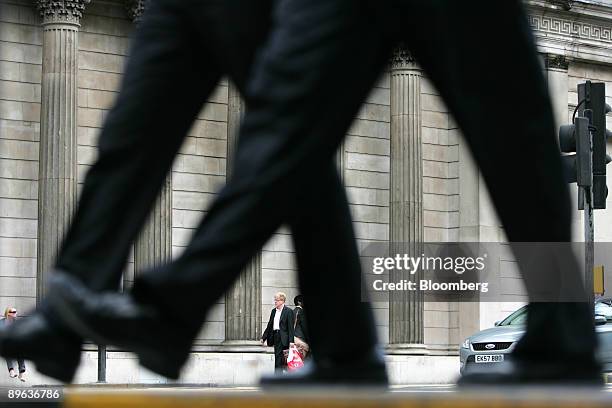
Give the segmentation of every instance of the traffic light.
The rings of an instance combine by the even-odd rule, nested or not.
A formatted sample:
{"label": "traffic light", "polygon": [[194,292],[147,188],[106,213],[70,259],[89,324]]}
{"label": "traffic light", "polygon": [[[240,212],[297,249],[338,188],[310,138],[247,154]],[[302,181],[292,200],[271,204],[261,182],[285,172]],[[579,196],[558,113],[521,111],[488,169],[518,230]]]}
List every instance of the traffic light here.
{"label": "traffic light", "polygon": [[566,173],[566,181],[570,183],[576,182],[580,187],[590,187],[592,184],[592,157],[591,144],[589,130],[589,119],[582,117],[576,117],[573,125],[562,125],[559,130],[559,143],[561,151],[569,154],[561,156]]}
{"label": "traffic light", "polygon": [[605,209],[608,190],[606,183],[606,165],[612,160],[606,151],[607,139],[612,137],[612,133],[606,129],[606,114],[612,111],[610,106],[605,103],[605,84],[588,81],[578,85],[578,99],[582,104],[582,108],[578,111],[582,113],[589,110],[592,110],[592,127],[593,137],[592,141],[593,147],[593,209]]}

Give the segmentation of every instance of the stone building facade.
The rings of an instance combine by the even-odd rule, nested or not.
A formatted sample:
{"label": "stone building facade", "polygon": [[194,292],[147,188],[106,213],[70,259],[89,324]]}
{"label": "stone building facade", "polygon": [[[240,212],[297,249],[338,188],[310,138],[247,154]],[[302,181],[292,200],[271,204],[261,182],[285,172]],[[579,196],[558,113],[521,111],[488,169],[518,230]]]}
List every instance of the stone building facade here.
{"label": "stone building facade", "polygon": [[[74,209],[83,179],[96,154],[97,136],[117,93],[131,34],[144,7],[140,0],[0,0],[0,309],[10,305],[24,312],[33,309],[44,288],[42,283]],[[453,119],[436,91],[406,51],[399,48],[358,114],[339,151],[337,161],[349,198],[357,237],[362,247],[372,242],[504,241],[504,236],[482,180]],[[223,79],[191,129],[144,230],[136,243],[124,275],[124,287],[128,287],[137,273],[148,265],[166,261],[180,254],[227,175],[243,105],[232,83]],[[261,372],[272,370],[272,353],[256,343],[273,305],[273,294],[281,289],[292,299],[297,293],[296,268],[289,232],[282,227],[252,262],[233,289],[214,307],[194,346],[193,355],[181,381],[190,383],[253,384]],[[378,331],[386,351],[393,382],[451,382],[458,372],[458,346],[464,337],[495,322],[517,304],[432,303],[417,299],[406,299],[410,307],[398,309],[385,303],[374,303]],[[545,70],[559,123],[567,123],[577,102],[576,84],[587,79],[606,82],[608,101],[612,105],[612,0],[587,1],[525,1]],[[133,356],[119,349],[109,351],[108,378],[110,382],[161,382],[159,378],[139,368]],[[598,211],[596,240],[612,242],[612,211]],[[96,355],[88,345],[78,380],[85,382],[96,380]],[[490,61],[492,70],[506,58],[514,58],[499,49],[499,59]],[[494,35],[495,21],[483,26],[483,35]],[[580,216],[576,215],[576,240],[580,240]]]}

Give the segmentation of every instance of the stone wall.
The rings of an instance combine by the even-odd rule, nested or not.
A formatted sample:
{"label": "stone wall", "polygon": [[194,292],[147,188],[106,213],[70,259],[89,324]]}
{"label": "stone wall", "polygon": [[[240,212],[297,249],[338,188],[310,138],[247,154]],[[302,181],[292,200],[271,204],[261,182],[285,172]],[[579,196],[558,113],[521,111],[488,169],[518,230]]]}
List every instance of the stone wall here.
{"label": "stone wall", "polygon": [[38,192],[37,186],[38,172],[38,145],[40,128],[41,70],[42,51],[41,44],[41,31],[37,14],[29,1],[21,0],[0,1],[0,308],[3,312],[6,307],[13,306],[22,312],[34,308],[36,301],[36,272]]}
{"label": "stone wall", "polygon": [[[390,91],[389,74],[384,73],[358,113],[340,149],[344,157],[339,161],[345,165],[342,174],[354,223],[355,233],[358,240],[358,246],[362,248],[373,242],[386,242],[389,238],[389,209],[390,99]],[[389,333],[389,305],[381,301],[373,303],[375,319],[380,340],[384,343],[388,343]]]}
{"label": "stone wall", "polygon": [[[227,117],[228,87],[227,81],[223,80],[208,99],[207,103],[196,119],[174,163],[172,177],[172,217],[173,227],[172,237],[173,257],[180,255],[198,226],[216,192],[224,185],[226,172]],[[221,297],[208,315],[207,323],[200,334],[197,343],[219,342],[224,339],[224,298]]]}
{"label": "stone wall", "polygon": [[[423,151],[423,196],[424,218],[424,238],[426,242],[451,242],[459,240],[459,146],[457,126],[437,90],[428,80],[423,80],[421,90]],[[457,313],[449,302],[425,302],[424,309],[425,345],[433,346],[432,349],[457,346],[450,336],[457,326]]]}

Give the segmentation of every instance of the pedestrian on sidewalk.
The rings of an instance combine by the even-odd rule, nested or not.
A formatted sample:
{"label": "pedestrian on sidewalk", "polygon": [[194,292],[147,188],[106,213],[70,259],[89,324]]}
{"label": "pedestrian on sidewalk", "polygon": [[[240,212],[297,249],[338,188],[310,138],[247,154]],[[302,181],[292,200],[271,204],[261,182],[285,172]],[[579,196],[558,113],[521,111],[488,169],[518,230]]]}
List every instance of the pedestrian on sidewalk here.
{"label": "pedestrian on sidewalk", "polygon": [[286,294],[282,292],[277,292],[274,297],[274,307],[271,312],[268,324],[262,336],[261,342],[274,347],[275,363],[275,372],[281,372],[286,371],[287,366],[287,362],[284,355],[284,351],[289,349],[294,340],[294,325],[293,327],[294,318],[293,311],[285,305],[286,299]]}
{"label": "pedestrian on sidewalk", "polygon": [[310,354],[309,339],[306,316],[304,309],[304,295],[298,294],[294,299],[294,303],[295,307],[293,311],[294,317],[294,342],[303,360]]}
{"label": "pedestrian on sidewalk", "polygon": [[[25,363],[23,359],[17,359],[7,358],[6,361],[10,379],[11,378],[17,378],[23,382],[25,382],[25,376],[26,368]],[[1,319],[1,324],[6,326],[15,322],[17,315],[17,309],[13,307],[7,307],[5,310],[3,319]],[[17,364],[18,374],[15,371],[15,364]]]}

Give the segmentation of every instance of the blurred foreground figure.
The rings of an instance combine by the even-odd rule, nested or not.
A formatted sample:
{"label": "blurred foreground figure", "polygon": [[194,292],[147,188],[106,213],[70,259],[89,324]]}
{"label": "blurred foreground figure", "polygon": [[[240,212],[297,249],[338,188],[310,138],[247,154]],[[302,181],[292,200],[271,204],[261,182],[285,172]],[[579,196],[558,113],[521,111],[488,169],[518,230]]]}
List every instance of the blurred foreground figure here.
{"label": "blurred foreground figure", "polygon": [[[291,221],[321,215],[304,203],[314,201],[322,213],[327,207],[320,199],[330,193],[318,184],[363,100],[386,65],[394,43],[403,40],[444,99],[464,133],[487,184],[510,242],[568,242],[570,238],[570,203],[556,143],[550,103],[526,17],[519,0],[500,2],[491,8],[489,1],[417,0],[284,0],[276,2],[272,30],[250,76],[247,92],[248,111],[242,129],[232,178],[221,192],[184,255],[170,265],[140,276],[130,296],[111,294],[97,296],[69,274],[57,274],[49,293],[49,303],[74,330],[97,341],[128,346],[138,354],[142,364],[166,376],[176,376],[207,310],[228,287],[252,255],[282,222],[288,222],[294,231],[322,232],[301,247],[296,235],[300,286],[309,303],[311,342],[316,351],[311,365],[293,374],[262,379],[264,385],[302,385],[328,383],[352,383],[385,384],[384,365],[377,354],[368,303],[360,303],[359,273],[345,275],[342,283],[332,256],[304,256],[307,247],[313,255],[326,244],[314,240],[326,237],[326,229],[305,223],[295,229]],[[511,363],[495,374],[464,376],[464,383],[523,383],[560,382],[595,384],[602,382],[594,356],[595,340],[591,312],[586,302],[542,302],[529,305],[527,332],[516,348]],[[328,287],[339,288],[350,311],[357,303],[360,318],[348,324],[358,335],[349,339],[329,335],[338,327],[327,306]],[[162,315],[169,307],[186,312],[171,328]],[[482,34],[482,21],[494,21],[500,35],[488,36]],[[510,57],[490,68],[500,49]],[[550,262],[577,264],[571,255]],[[574,287],[583,292],[577,266]],[[517,167],[514,152],[521,151],[522,164]],[[523,274],[529,292],[531,277]],[[516,255],[521,266],[527,261]],[[327,244],[338,251],[335,241]]]}
{"label": "blurred foreground figure", "polygon": [[[274,180],[276,185],[304,179],[319,163],[331,158],[362,102],[387,64],[391,50],[398,41],[403,41],[441,94],[463,132],[486,182],[510,242],[569,242],[571,238],[571,215],[568,189],[563,179],[550,101],[526,15],[519,0],[499,2],[493,8],[487,0],[456,1],[452,0],[286,0],[278,3],[274,28],[259,58],[247,92],[250,105],[240,136],[264,144],[266,140],[281,134],[286,143],[283,149],[269,150],[253,159],[245,156],[238,159],[254,161],[252,183],[261,186],[261,180]],[[465,375],[463,384],[553,383],[601,384],[602,378],[594,354],[596,344],[592,313],[586,301],[530,303],[526,333],[515,349],[512,360],[493,373]],[[586,300],[577,262],[570,253],[549,259],[559,273],[563,267],[575,271],[563,284],[575,288],[577,299]],[[323,374],[316,355],[310,370],[264,379],[263,384],[302,384],[315,381]],[[326,316],[325,295],[305,274],[300,276],[301,287],[309,301],[310,316]],[[160,298],[179,291],[165,292],[165,288],[187,286],[168,272],[148,281],[152,292]],[[532,276],[527,272],[530,261],[516,251],[528,292],[533,289]],[[314,349],[324,351],[328,344],[317,344],[323,335],[313,324],[311,332]],[[498,35],[482,35],[482,21],[494,22]],[[498,63],[499,50],[512,57]],[[521,151],[521,163],[517,167],[515,151]],[[550,281],[553,287],[556,276],[551,274]]]}
{"label": "blurred foreground figure", "polygon": [[[132,294],[116,294],[131,245],[153,205],[184,137],[222,75],[227,74],[243,91],[258,45],[265,40],[271,21],[272,1],[228,0],[151,0],[135,35],[119,95],[100,135],[98,159],[86,176],[79,207],[58,258],[46,299],[33,316],[0,331],[0,355],[32,360],[43,374],[70,382],[80,361],[82,338],[88,338],[100,344],[118,345],[134,351],[143,366],[166,377],[177,378],[209,309],[230,286],[256,252],[283,223],[290,226],[302,283],[310,278],[310,286],[327,292],[326,288],[342,287],[335,300],[353,311],[344,321],[361,335],[348,345],[333,338],[320,348],[320,367],[327,367],[327,380],[387,384],[384,361],[376,349],[377,342],[370,305],[360,300],[360,265],[347,201],[331,154],[314,162],[307,178],[293,170],[300,154],[281,131],[263,139],[246,135],[239,140],[231,179],[216,198],[185,252],[170,265],[137,276]],[[318,333],[329,333],[336,323],[328,312],[312,324],[321,326]],[[344,377],[338,377],[336,367],[341,366]],[[168,310],[180,311],[168,319]],[[268,172],[269,165],[277,166],[275,172]],[[335,135],[317,135],[331,140]]]}

